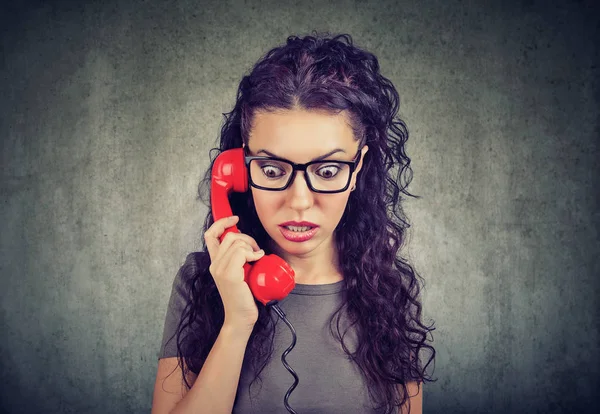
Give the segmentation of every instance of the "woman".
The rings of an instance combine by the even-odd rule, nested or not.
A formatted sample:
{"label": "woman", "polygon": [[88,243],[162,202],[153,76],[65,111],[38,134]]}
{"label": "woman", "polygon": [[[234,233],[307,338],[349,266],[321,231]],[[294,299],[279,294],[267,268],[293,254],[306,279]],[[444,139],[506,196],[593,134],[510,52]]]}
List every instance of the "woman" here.
{"label": "woman", "polygon": [[[153,400],[153,413],[179,412],[212,413],[285,412],[283,397],[294,380],[277,357],[291,344],[290,332],[269,306],[256,302],[244,279],[242,266],[267,254],[279,255],[294,269],[296,287],[279,305],[297,331],[297,343],[286,359],[300,379],[285,404],[300,413],[422,412],[422,383],[429,379],[424,371],[435,357],[435,349],[424,342],[433,328],[421,324],[420,287],[414,269],[398,254],[408,226],[400,202],[412,175],[404,146],[408,136],[405,124],[397,116],[399,101],[394,85],[380,74],[376,56],[353,45],[350,35],[331,37],[316,34],[302,38],[290,36],[285,45],[270,50],[240,82],[235,108],[225,116],[219,151],[243,147],[249,162],[250,191],[231,195],[232,216],[215,221],[209,213],[204,224],[204,251],[190,254],[175,278],[165,324]],[[212,163],[198,191],[210,210],[209,192]],[[224,230],[236,224],[241,233],[229,233],[219,242]],[[421,350],[431,351],[427,363],[422,365]],[[294,164],[308,164],[302,172]]]}

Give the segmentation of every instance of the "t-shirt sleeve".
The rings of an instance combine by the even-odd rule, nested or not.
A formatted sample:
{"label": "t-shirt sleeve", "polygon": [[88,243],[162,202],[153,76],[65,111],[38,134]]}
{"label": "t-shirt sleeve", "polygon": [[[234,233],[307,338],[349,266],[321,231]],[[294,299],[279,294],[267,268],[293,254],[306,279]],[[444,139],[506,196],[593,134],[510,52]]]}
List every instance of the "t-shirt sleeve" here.
{"label": "t-shirt sleeve", "polygon": [[187,293],[181,271],[180,269],[173,282],[171,293],[167,308],[163,331],[162,340],[158,356],[158,359],[177,356],[177,330],[183,313],[187,303]]}

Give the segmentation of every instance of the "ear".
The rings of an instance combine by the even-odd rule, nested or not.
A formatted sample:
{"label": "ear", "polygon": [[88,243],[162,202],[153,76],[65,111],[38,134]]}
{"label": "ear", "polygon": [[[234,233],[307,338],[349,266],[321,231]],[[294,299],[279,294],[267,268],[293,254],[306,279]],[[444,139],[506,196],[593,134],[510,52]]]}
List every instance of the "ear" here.
{"label": "ear", "polygon": [[355,186],[357,180],[358,174],[362,168],[364,157],[368,150],[368,146],[366,144],[361,150],[361,157],[358,165],[355,171],[354,172],[353,177],[351,181],[351,183],[349,187],[352,188]]}
{"label": "ear", "polygon": [[369,149],[367,145],[364,145],[361,151],[361,158],[355,172],[355,175],[356,177],[362,168],[364,157],[368,150]]}

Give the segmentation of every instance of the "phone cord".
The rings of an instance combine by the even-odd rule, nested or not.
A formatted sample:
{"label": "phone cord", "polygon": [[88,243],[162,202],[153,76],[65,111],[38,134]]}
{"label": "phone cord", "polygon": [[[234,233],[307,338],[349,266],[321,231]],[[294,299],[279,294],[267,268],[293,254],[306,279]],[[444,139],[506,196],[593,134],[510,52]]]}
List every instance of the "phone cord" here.
{"label": "phone cord", "polygon": [[296,343],[296,333],[294,328],[291,323],[287,319],[285,314],[281,308],[276,303],[271,305],[273,309],[290,329],[292,334],[292,343],[283,353],[281,358],[282,362],[285,367],[291,374],[294,378],[294,383],[290,387],[285,395],[284,400],[284,404],[289,413],[296,414],[298,413],[292,408],[290,406],[288,402],[288,398],[299,383],[299,379],[296,373],[289,365],[286,360],[286,357],[294,347]]}

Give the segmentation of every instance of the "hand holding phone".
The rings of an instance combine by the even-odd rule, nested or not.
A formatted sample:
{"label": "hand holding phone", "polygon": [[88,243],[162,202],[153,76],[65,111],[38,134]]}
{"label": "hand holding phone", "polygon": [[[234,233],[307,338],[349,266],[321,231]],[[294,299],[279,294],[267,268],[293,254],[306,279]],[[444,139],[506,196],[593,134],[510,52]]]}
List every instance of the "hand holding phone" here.
{"label": "hand holding phone", "polygon": [[241,233],[231,232],[224,237],[221,243],[219,242],[224,232],[238,221],[238,217],[227,217],[216,221],[207,230],[204,235],[211,262],[209,270],[214,280],[222,300],[225,312],[225,324],[231,325],[241,329],[247,328],[251,330],[258,318],[258,309],[248,285],[244,280],[244,271],[243,267],[247,262],[254,261],[264,256],[264,251],[260,250],[255,240],[249,236]]}

